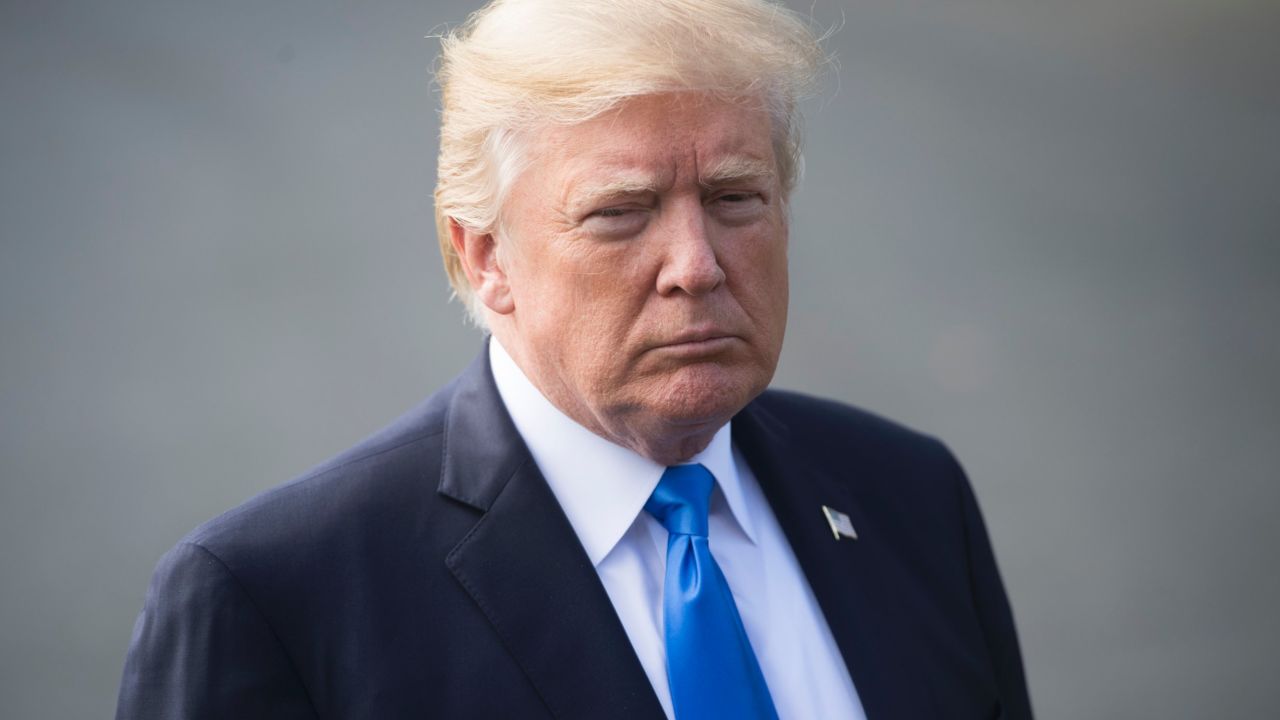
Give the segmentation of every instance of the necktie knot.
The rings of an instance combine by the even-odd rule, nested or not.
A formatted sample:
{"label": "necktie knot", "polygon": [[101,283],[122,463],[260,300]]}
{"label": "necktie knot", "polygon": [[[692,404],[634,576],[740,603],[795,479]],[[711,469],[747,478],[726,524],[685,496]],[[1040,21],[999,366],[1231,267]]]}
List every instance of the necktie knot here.
{"label": "necktie knot", "polygon": [[672,534],[707,537],[709,500],[714,478],[710,471],[700,463],[667,467],[657,486],[644,508]]}

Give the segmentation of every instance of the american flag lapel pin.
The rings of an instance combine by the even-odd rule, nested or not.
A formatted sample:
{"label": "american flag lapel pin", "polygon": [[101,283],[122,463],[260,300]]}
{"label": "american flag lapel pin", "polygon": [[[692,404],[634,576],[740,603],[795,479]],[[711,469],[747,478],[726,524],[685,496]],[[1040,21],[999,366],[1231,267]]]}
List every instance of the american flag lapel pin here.
{"label": "american flag lapel pin", "polygon": [[828,522],[836,540],[840,540],[842,536],[854,540],[858,539],[857,533],[848,515],[827,506],[823,505],[822,510]]}

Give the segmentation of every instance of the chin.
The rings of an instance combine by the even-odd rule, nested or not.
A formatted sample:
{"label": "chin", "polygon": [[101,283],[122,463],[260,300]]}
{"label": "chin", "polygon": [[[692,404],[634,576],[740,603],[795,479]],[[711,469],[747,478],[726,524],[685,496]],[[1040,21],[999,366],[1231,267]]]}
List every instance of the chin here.
{"label": "chin", "polygon": [[674,373],[648,397],[652,407],[671,424],[691,426],[710,425],[717,427],[723,424],[765,389],[772,374],[755,369],[729,368],[710,363],[686,366]]}

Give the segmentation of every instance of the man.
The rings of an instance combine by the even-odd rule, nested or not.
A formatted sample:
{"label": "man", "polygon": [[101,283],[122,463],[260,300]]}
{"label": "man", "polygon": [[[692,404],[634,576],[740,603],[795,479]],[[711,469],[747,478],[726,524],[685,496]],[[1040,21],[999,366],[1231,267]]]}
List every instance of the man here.
{"label": "man", "polygon": [[804,23],[763,0],[497,0],[444,41],[442,142],[436,204],[446,268],[458,294],[493,337],[470,369],[397,423],[334,461],[199,528],[162,559],[137,626],[123,678],[118,717],[411,718],[1028,718],[1030,712],[1012,620],[978,510],[962,471],[940,443],[840,404],[767,390],[780,354],[787,311],[787,203],[799,160],[794,103],[822,58]]}

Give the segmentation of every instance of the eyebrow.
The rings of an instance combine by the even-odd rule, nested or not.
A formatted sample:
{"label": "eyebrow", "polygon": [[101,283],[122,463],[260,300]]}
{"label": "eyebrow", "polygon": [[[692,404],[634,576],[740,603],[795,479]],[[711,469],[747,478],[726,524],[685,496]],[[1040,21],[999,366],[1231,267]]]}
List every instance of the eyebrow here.
{"label": "eyebrow", "polygon": [[[670,179],[660,177],[639,176],[619,177],[596,183],[589,182],[570,188],[568,207],[578,210],[623,198],[660,193],[662,184]],[[737,183],[771,179],[777,174],[774,165],[767,161],[749,156],[729,156],[715,163],[706,171],[700,174],[698,185],[705,189],[720,187]]]}
{"label": "eyebrow", "polygon": [[572,195],[575,204],[589,204],[622,197],[658,192],[658,182],[652,179],[634,178],[619,178],[599,183],[585,184],[573,189]]}
{"label": "eyebrow", "polygon": [[744,181],[755,181],[772,178],[776,175],[776,171],[772,163],[757,158],[740,156],[731,156],[720,161],[700,175],[698,182],[702,187],[707,188],[722,186]]}
{"label": "eyebrow", "polygon": [[644,173],[621,175],[599,181],[587,181],[580,184],[570,184],[566,189],[560,213],[568,220],[597,207],[615,202],[622,199],[658,194],[662,179],[659,177],[647,177]]}

